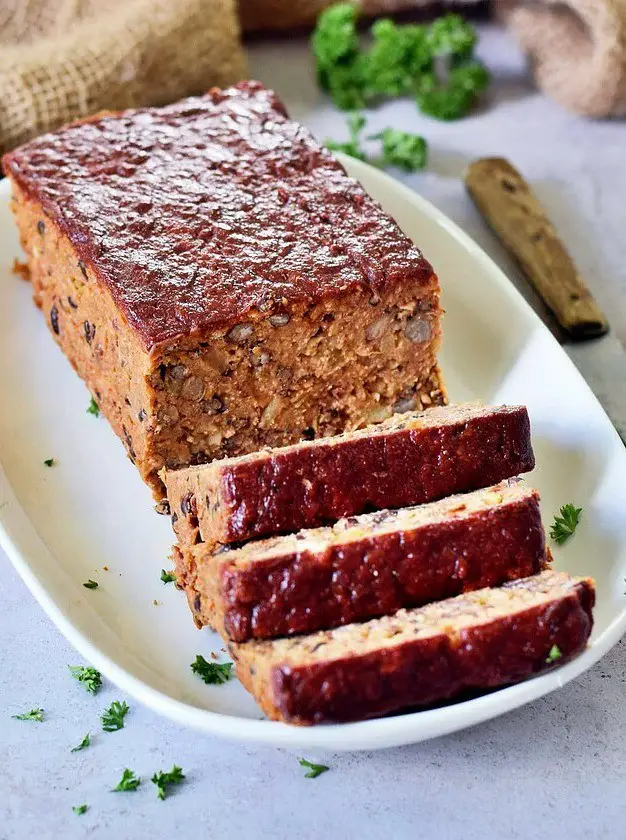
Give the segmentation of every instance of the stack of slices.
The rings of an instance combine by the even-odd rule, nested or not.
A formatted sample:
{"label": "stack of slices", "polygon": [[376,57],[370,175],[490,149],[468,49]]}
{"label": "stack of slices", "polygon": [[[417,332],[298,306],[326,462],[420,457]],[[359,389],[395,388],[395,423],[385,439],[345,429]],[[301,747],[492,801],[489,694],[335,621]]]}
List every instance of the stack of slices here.
{"label": "stack of slices", "polygon": [[226,640],[240,678],[270,718],[298,724],[358,720],[446,700],[466,691],[484,690],[519,681],[574,656],[585,647],[592,627],[593,582],[550,570],[537,493],[516,476],[534,468],[528,413],[524,407],[461,405],[397,415],[384,423],[351,433],[163,473],[178,544],[174,549],[178,585],[185,590],[197,626],[210,625]]}

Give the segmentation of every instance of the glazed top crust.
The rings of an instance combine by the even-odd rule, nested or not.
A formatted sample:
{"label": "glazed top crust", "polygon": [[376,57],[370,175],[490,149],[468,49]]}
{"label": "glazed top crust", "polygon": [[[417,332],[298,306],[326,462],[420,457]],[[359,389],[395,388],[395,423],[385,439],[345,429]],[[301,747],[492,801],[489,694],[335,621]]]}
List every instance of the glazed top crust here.
{"label": "glazed top crust", "polygon": [[301,305],[306,306],[365,287],[374,297],[398,283],[436,289],[432,268],[397,225],[305,128],[290,119],[277,96],[257,82],[244,82],[226,90],[217,90],[164,107],[132,110],[96,116],[34,140],[4,157],[4,169],[28,196],[41,203],[43,211],[70,238],[80,258],[106,286],[147,350],[185,336],[223,329],[246,320]]}

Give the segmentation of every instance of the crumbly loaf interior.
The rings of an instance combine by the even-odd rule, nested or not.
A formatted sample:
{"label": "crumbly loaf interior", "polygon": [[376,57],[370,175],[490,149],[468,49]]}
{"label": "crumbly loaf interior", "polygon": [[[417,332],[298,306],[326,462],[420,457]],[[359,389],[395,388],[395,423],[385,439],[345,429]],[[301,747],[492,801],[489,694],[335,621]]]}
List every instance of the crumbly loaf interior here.
{"label": "crumbly loaf interior", "polygon": [[395,615],[382,617],[360,624],[353,624],[309,635],[268,641],[256,641],[234,646],[238,657],[251,661],[254,657],[266,667],[291,664],[300,666],[315,662],[344,658],[348,654],[363,655],[376,650],[395,647],[404,643],[445,633],[452,637],[468,627],[483,624],[541,605],[572,592],[580,579],[572,578],[565,573],[548,570],[534,576],[505,584],[500,588],[489,588],[475,591],[416,609],[398,611]]}
{"label": "crumbly loaf interior", "polygon": [[68,239],[42,213],[38,204],[23,196],[14,183],[14,209],[29,263],[36,298],[70,362],[92,388],[102,411],[126,445],[127,451],[159,499],[164,490],[158,471],[251,452],[267,446],[282,446],[310,436],[332,435],[386,419],[395,411],[442,404],[446,398],[435,359],[440,342],[438,284],[434,274],[430,285],[395,288],[382,299],[374,298],[366,288],[344,300],[335,299],[301,311],[256,315],[225,333],[189,338],[148,355],[90,268],[80,263]]}
{"label": "crumbly loaf interior", "polygon": [[[424,525],[445,521],[463,520],[487,508],[492,509],[518,503],[523,499],[538,498],[537,491],[529,488],[520,480],[513,479],[504,481],[491,487],[463,494],[458,494],[436,502],[397,510],[385,510],[342,519],[331,526],[302,530],[297,533],[252,542],[230,552],[225,546],[222,555],[231,564],[239,568],[266,558],[307,551],[314,553],[323,552],[336,543],[344,544],[397,531],[411,531]],[[207,554],[205,546],[199,545],[191,549],[194,559],[200,564]]]}
{"label": "crumbly loaf interior", "polygon": [[[326,437],[320,437],[310,441],[303,440],[294,445],[285,446],[280,448],[271,448],[241,456],[221,459],[217,462],[197,466],[194,471],[199,474],[232,467],[244,461],[251,462],[262,460],[271,455],[287,455],[298,449],[308,449],[331,444],[340,445],[349,434],[351,441],[365,437],[370,438],[384,435],[392,431],[399,431],[449,426],[468,422],[473,419],[501,414],[506,414],[519,410],[519,406],[487,406],[477,403],[470,403],[450,405],[436,405],[425,410],[414,411],[410,408],[411,400],[409,399],[393,406],[394,412],[391,416],[373,425],[336,435],[331,441]],[[177,478],[176,473],[167,471],[165,481],[173,481]],[[430,405],[430,393],[420,401],[425,405]]]}
{"label": "crumbly loaf interior", "polygon": [[440,343],[439,310],[435,290],[416,300],[413,295],[425,290],[396,289],[375,305],[366,291],[300,311],[252,319],[233,328],[224,336],[213,336],[210,341],[170,349],[159,359],[150,380],[155,393],[157,428],[153,457],[155,469],[164,463],[168,469],[251,452],[267,446],[281,446],[309,437],[332,435],[386,419],[397,409],[441,404],[445,399],[436,364],[436,353]]}

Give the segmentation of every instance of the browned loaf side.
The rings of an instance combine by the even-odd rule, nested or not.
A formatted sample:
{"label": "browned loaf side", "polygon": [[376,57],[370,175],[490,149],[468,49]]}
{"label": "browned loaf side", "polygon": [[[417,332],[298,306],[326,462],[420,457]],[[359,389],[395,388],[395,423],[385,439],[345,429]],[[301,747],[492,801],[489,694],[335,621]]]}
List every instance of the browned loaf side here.
{"label": "browned loaf side", "polygon": [[201,541],[211,550],[217,544],[227,544],[321,525],[373,509],[396,508],[432,501],[454,493],[476,489],[533,469],[534,462],[528,413],[524,406],[489,407],[469,404],[399,414],[378,425],[336,437],[300,443],[280,449],[272,449],[196,467],[164,472],[172,519],[182,553]]}
{"label": "browned loaf side", "polygon": [[295,534],[249,543],[242,548],[211,555],[202,544],[191,550],[196,573],[193,586],[187,583],[186,592],[197,625],[210,624],[224,637],[238,642],[311,632],[395,612],[402,607],[417,606],[537,573],[546,565],[546,548],[537,492],[516,479],[487,488],[418,507],[368,514],[341,520],[331,527],[301,531]]}
{"label": "browned loaf side", "polygon": [[465,691],[487,690],[518,682],[566,661],[584,649],[592,628],[595,593],[593,580],[571,578],[563,573],[545,571],[538,575],[509,583],[500,588],[480,590],[417,609],[306,636],[230,645],[238,676],[270,718],[296,724],[354,721],[448,700]]}
{"label": "browned loaf side", "polygon": [[420,407],[445,402],[436,359],[440,338],[439,284],[431,266],[383,210],[305,128],[290,120],[277,96],[256,82],[247,82],[166,106],[97,116],[36,139],[3,158],[4,169],[12,184],[14,210],[36,297],[54,337],[88,387],[157,498],[164,494],[158,470],[185,466],[353,429],[389,417],[396,407]]}

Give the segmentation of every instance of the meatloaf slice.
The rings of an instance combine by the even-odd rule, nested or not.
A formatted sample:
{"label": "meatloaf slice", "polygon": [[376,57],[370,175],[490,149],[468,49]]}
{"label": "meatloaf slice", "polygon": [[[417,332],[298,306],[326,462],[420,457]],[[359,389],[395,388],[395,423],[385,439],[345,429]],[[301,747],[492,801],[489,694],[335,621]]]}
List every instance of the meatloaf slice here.
{"label": "meatloaf slice", "polygon": [[515,479],[488,488],[414,508],[379,512],[343,519],[333,526],[251,543],[239,549],[212,556],[201,544],[192,549],[194,576],[177,575],[183,584],[197,624],[211,623],[223,636],[238,642],[315,631],[394,612],[403,607],[416,606],[540,572],[547,560],[537,492]]}
{"label": "meatloaf slice", "polygon": [[563,573],[545,571],[535,576],[505,584],[502,588],[480,590],[420,608],[311,635],[268,641],[254,641],[230,646],[240,680],[250,690],[269,718],[300,724],[353,721],[447,700],[466,690],[488,690],[526,679],[576,655],[585,647],[592,628],[595,591],[592,579],[571,578]]}
{"label": "meatloaf slice", "polygon": [[174,526],[182,553],[201,540],[211,550],[217,543],[226,544],[321,525],[373,509],[394,508],[428,502],[454,493],[477,489],[534,468],[528,413],[524,406],[501,406],[459,405],[397,415],[379,425],[343,435],[255,453],[182,470],[165,471],[164,475]]}
{"label": "meatloaf slice", "polygon": [[257,82],[244,83],[166,106],[99,115],[34,140],[4,157],[3,167],[13,187],[13,209],[28,260],[36,304],[42,308],[53,335],[90,390],[143,476],[160,499],[164,489],[157,472],[163,467],[174,468],[353,429],[389,417],[396,406],[420,407],[445,402],[436,356],[440,341],[439,283],[433,269],[398,226],[305,128],[289,119],[278,97]]}

